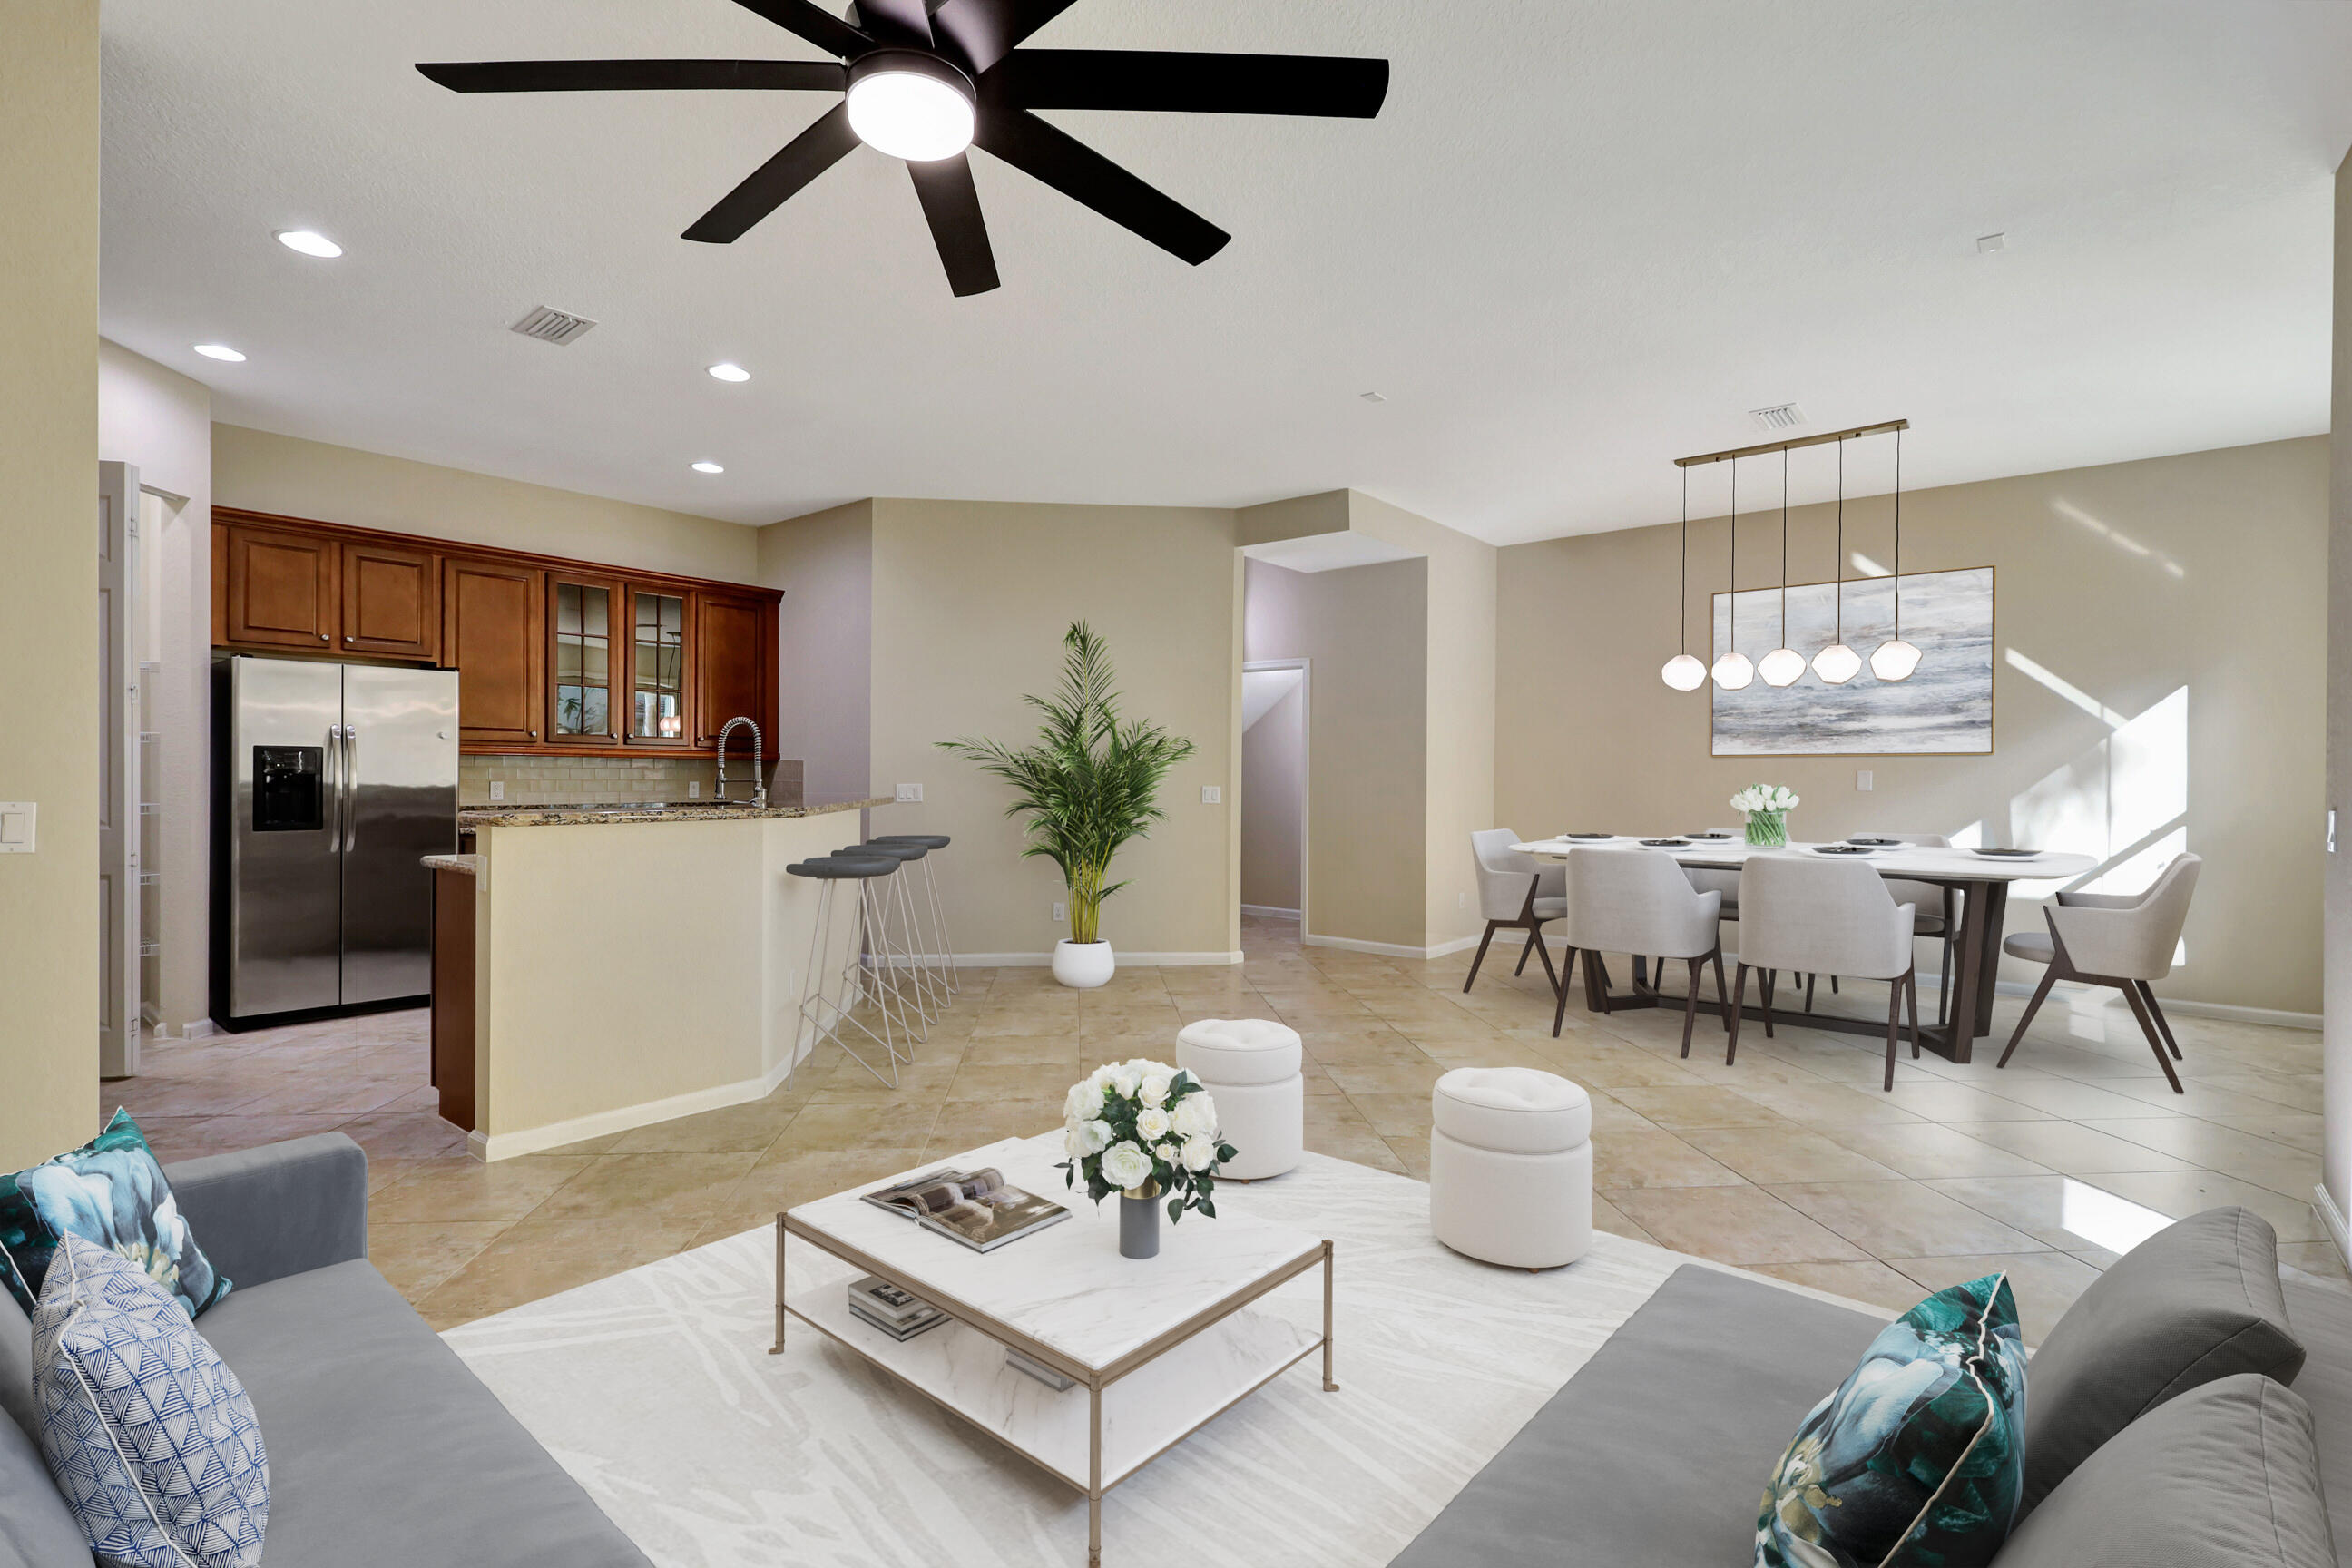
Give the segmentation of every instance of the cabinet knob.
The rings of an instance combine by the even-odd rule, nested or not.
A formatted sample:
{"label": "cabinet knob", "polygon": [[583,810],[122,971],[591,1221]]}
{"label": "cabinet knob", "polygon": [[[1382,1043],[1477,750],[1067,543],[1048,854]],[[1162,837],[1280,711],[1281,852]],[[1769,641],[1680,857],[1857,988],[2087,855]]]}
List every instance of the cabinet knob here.
{"label": "cabinet knob", "polygon": [[538,731],[534,729],[529,731],[530,737],[533,739],[537,739]]}
{"label": "cabinet knob", "polygon": [[330,634],[321,633],[320,636],[320,640],[331,640]]}

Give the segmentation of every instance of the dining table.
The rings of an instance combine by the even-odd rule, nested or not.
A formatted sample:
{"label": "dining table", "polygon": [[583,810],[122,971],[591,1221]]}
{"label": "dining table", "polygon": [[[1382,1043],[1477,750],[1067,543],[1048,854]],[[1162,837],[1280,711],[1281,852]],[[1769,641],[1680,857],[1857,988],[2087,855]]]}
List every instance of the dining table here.
{"label": "dining table", "polygon": [[[1738,871],[1748,858],[1761,854],[1794,854],[1858,860],[1887,880],[1921,883],[1955,890],[1959,911],[1950,1016],[1942,1026],[1923,1024],[1917,1032],[1920,1045],[1959,1065],[1971,1061],[1973,1042],[1989,1035],[2010,889],[2019,882],[2070,884],[2098,869],[2099,862],[2088,855],[2054,851],[1993,851],[1966,847],[1798,843],[1753,847],[1736,836],[1713,837],[1693,834],[1645,838],[1637,836],[1574,834],[1513,844],[1515,851],[1564,863],[1572,848],[1615,848],[1668,855],[1686,869]],[[1742,1016],[1792,1026],[1872,1036],[1885,1034],[1885,1020],[1743,1005]],[[1608,994],[1587,965],[1588,1005],[1605,1010],[1659,1005],[1665,1001],[1646,971],[1646,956],[1633,954],[1633,994]],[[1699,1009],[1719,1016],[1723,1006],[1701,996]]]}

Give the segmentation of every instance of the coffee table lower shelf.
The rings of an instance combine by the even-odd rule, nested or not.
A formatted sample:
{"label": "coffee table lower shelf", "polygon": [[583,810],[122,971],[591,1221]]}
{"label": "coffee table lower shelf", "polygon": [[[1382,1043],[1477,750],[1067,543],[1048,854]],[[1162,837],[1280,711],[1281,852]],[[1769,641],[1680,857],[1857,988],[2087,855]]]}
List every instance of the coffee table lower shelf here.
{"label": "coffee table lower shelf", "polygon": [[[1090,1388],[1082,1381],[1059,1393],[1007,1363],[1004,1342],[971,1325],[952,1319],[913,1339],[898,1342],[856,1316],[849,1309],[845,1281],[789,1294],[784,1310],[1082,1491],[1092,1491]],[[1102,1388],[1100,1486],[1107,1491],[1235,1403],[1323,1346],[1323,1336],[1265,1311],[1244,1308],[1204,1329]]]}

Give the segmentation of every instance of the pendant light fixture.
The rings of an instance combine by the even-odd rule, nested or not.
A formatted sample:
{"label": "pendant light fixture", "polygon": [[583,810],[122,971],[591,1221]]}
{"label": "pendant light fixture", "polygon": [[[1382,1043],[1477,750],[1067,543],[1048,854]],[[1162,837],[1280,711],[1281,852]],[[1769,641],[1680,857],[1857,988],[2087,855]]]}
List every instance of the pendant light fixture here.
{"label": "pendant light fixture", "polygon": [[1696,689],[1707,678],[1707,666],[1687,652],[1687,490],[1688,468],[1682,468],[1681,567],[1678,581],[1678,612],[1680,652],[1665,663],[1661,671],[1662,679],[1672,689],[1686,692]]}
{"label": "pendant light fixture", "polygon": [[1901,586],[1902,581],[1900,531],[1901,489],[1900,466],[1902,431],[1895,431],[1895,636],[1874,651],[1869,661],[1874,673],[1883,682],[1899,682],[1908,678],[1916,668],[1922,657],[1920,649],[1903,639],[1901,626]]}
{"label": "pendant light fixture", "polygon": [[1754,679],[1754,666],[1737,647],[1737,458],[1731,462],[1730,576],[1728,597],[1728,632],[1727,650],[1715,662],[1711,673],[1718,688],[1730,690],[1741,689],[1748,686]]}
{"label": "pendant light fixture", "polygon": [[1815,674],[1828,685],[1842,685],[1852,679],[1862,667],[1861,658],[1843,642],[1843,587],[1844,559],[1843,544],[1843,439],[1836,442],[1838,452],[1836,556],[1836,640],[1818,652],[1811,662]]}
{"label": "pendant light fixture", "polygon": [[1766,655],[1758,664],[1758,674],[1772,688],[1785,688],[1799,679],[1807,668],[1804,658],[1787,646],[1787,550],[1789,463],[1788,449],[1783,447],[1783,492],[1780,521],[1781,578],[1780,595],[1780,646]]}

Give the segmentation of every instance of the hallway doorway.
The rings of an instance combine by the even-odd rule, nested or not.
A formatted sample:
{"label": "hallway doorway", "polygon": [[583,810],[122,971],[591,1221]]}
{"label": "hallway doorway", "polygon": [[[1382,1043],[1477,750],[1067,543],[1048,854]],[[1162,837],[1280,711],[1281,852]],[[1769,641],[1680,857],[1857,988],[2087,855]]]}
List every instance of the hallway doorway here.
{"label": "hallway doorway", "polygon": [[1245,662],[1243,678],[1241,905],[1244,915],[1305,921],[1307,900],[1308,660],[1289,659]]}

